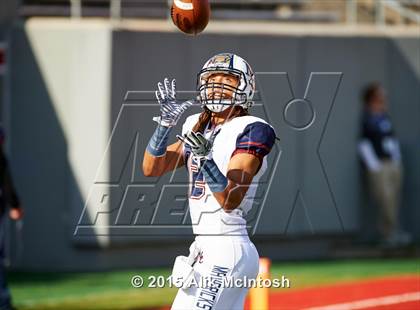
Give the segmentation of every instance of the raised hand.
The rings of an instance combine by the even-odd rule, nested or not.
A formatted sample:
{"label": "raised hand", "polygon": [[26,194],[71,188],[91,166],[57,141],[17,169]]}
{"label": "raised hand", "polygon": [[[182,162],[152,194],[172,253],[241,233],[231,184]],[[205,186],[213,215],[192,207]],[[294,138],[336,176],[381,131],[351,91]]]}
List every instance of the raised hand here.
{"label": "raised hand", "polygon": [[182,115],[194,102],[194,100],[190,100],[180,103],[177,102],[176,97],[176,81],[174,78],[170,83],[168,78],[165,78],[163,85],[160,81],[158,84],[158,89],[155,93],[157,100],[160,105],[160,117],[154,117],[153,120],[166,127],[171,127],[175,126]]}

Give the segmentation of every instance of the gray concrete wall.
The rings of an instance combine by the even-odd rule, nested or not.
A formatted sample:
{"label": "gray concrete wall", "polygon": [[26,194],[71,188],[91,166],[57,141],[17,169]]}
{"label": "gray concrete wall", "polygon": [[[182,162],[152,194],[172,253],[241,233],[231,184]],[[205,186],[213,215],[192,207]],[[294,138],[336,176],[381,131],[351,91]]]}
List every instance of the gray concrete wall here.
{"label": "gray concrete wall", "polygon": [[0,26],[13,20],[15,17],[17,13],[18,4],[18,0],[8,0],[6,1],[1,1],[0,4]]}
{"label": "gray concrete wall", "polygon": [[[300,234],[352,232],[363,230],[372,233],[372,223],[375,219],[375,212],[368,210],[363,199],[356,145],[359,132],[359,118],[361,110],[360,91],[370,81],[380,81],[388,88],[391,112],[402,144],[405,166],[407,170],[404,204],[402,209],[404,226],[419,237],[419,232],[410,220],[416,214],[420,198],[416,191],[406,189],[417,184],[419,162],[414,159],[420,135],[418,124],[420,103],[419,96],[419,60],[417,56],[420,48],[418,39],[409,37],[400,39],[377,36],[358,37],[346,36],[294,36],[230,35],[210,34],[192,38],[176,34],[127,31],[114,32],[112,115],[110,120],[114,124],[127,90],[154,90],[156,82],[169,75],[178,79],[179,89],[190,90],[195,86],[196,72],[211,55],[223,51],[235,52],[248,59],[256,72],[287,72],[294,94],[293,98],[303,98],[306,87],[312,72],[342,72],[341,81],[319,145],[319,153],[331,193],[325,191],[325,186],[315,178],[318,165],[311,156],[312,143],[319,138],[309,132],[301,132],[279,129],[279,136],[288,143],[290,134],[294,141],[289,145],[279,144],[287,152],[294,147],[294,152],[274,180],[275,191],[270,191],[267,205],[263,212],[263,222],[256,230],[261,234]],[[266,112],[254,108],[253,113],[273,120],[282,118],[282,104],[278,101],[292,99],[282,94],[281,81],[269,81],[269,85],[265,90],[265,97],[273,99],[260,102],[265,106]],[[401,90],[410,103],[406,104],[408,111],[399,106]],[[152,125],[150,119],[153,113],[144,113],[139,123]],[[299,197],[295,205],[290,195],[300,189],[304,195]],[[290,178],[302,186],[287,187],[282,178],[290,182]],[[328,205],[321,214],[322,205]],[[305,111],[296,112],[302,117]]]}
{"label": "gray concrete wall", "polygon": [[420,236],[420,228],[417,221],[420,217],[420,194],[418,189],[420,188],[420,162],[419,158],[420,152],[420,56],[420,40],[413,38],[409,40],[397,39],[388,41],[387,68],[387,74],[388,78],[386,85],[389,91],[390,99],[390,107],[395,125],[396,131],[401,140],[404,164],[404,179],[403,198],[402,221],[404,225],[410,229],[417,238]]}
{"label": "gray concrete wall", "polygon": [[[367,231],[374,218],[371,208],[364,204],[356,148],[360,109],[359,94],[361,87],[373,80],[380,80],[389,89],[391,114],[402,143],[404,162],[406,168],[403,213],[403,223],[418,239],[420,231],[414,220],[419,218],[420,163],[418,157],[420,144],[419,41],[415,38],[331,36],[206,34],[193,38],[174,33],[114,29],[105,22],[34,21],[16,25],[12,37],[12,51],[11,162],[16,184],[27,210],[23,238],[25,249],[22,257],[13,257],[20,267],[31,269],[89,269],[170,264],[176,254],[184,253],[191,238],[189,225],[182,228],[182,235],[176,240],[170,228],[155,230],[143,227],[142,216],[150,216],[151,209],[138,202],[139,194],[147,193],[146,204],[160,192],[150,187],[156,180],[145,178],[139,168],[144,148],[155,127],[150,118],[158,112],[151,93],[157,82],[168,76],[177,78],[179,90],[193,90],[197,72],[207,58],[221,51],[235,52],[248,59],[256,72],[284,72],[273,77],[266,74],[258,74],[258,86],[260,97],[252,113],[273,122],[282,141],[275,147],[269,163],[272,168],[278,159],[276,174],[268,173],[259,193],[268,195],[254,236],[260,240],[272,240],[311,235],[338,235]],[[288,128],[282,118],[285,104],[293,98],[303,98],[311,72],[340,72],[336,74],[313,76],[308,97],[318,114],[310,130],[298,131]],[[291,111],[293,120],[297,122],[307,119],[307,107],[299,106]],[[275,259],[285,257],[281,244],[273,242],[278,251],[269,250]],[[308,251],[296,251],[300,257],[317,257],[317,246]],[[186,180],[185,169],[180,169],[171,182],[181,183]],[[82,228],[75,237],[74,231],[83,210]],[[133,90],[150,91],[145,94],[132,93],[124,100],[126,93]],[[169,183],[169,176],[157,180],[160,186]],[[162,221],[169,223],[175,218],[162,214]],[[122,199],[126,199],[123,212],[119,209]],[[131,186],[127,195],[123,195],[127,185]],[[250,221],[256,223],[255,212]],[[273,177],[269,189],[268,178]]]}
{"label": "gray concrete wall", "polygon": [[[106,147],[110,131],[109,125],[111,50],[111,31],[107,23],[95,23],[81,27],[76,24],[52,24],[30,23],[16,25],[12,35],[11,49],[13,54],[11,68],[11,82],[12,86],[10,142],[9,154],[15,183],[25,209],[25,219],[22,238],[15,236],[12,229],[12,248],[9,254],[13,265],[24,269],[39,270],[85,270],[110,268],[114,266],[137,266],[146,265],[153,261],[157,265],[168,264],[168,258],[156,254],[162,250],[151,245],[140,248],[100,249],[100,245],[107,245],[107,237],[97,225],[91,241],[97,248],[85,248],[82,241],[75,243],[73,234]],[[167,245],[168,252],[174,257],[180,250],[173,245]]]}

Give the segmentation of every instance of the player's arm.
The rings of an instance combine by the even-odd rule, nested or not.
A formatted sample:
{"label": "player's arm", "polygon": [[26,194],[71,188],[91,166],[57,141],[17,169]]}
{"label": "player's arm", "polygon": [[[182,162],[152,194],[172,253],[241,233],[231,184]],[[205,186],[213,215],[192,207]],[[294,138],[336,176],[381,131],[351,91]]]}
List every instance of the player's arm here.
{"label": "player's arm", "polygon": [[270,125],[260,122],[255,122],[247,126],[242,133],[238,135],[236,142],[236,148],[231,157],[227,171],[226,176],[220,171],[217,165],[212,158],[211,152],[212,146],[212,141],[207,139],[200,133],[189,132],[182,137],[178,136],[191,150],[194,155],[203,161],[201,169],[207,184],[222,208],[226,211],[231,211],[240,205],[251,183],[253,178],[258,171],[262,163],[263,159],[270,151],[274,143],[276,136],[274,130]]}
{"label": "player's arm", "polygon": [[171,171],[179,167],[183,164],[183,149],[180,142],[173,143],[169,147],[167,146],[170,133],[172,129],[177,123],[184,111],[194,103],[191,101],[187,101],[179,104],[176,100],[176,91],[175,80],[173,80],[171,84],[166,77],[163,84],[158,82],[158,91],[156,91],[156,97],[160,106],[160,116],[152,118],[158,124],[149,142],[145,151],[142,165],[144,176],[159,176],[169,171]]}
{"label": "player's arm", "polygon": [[7,159],[3,151],[2,145],[0,143],[0,165],[2,173],[3,185],[3,195],[5,199],[10,206],[9,215],[11,219],[16,220],[20,220],[23,216],[23,209],[21,208],[20,201],[17,194],[12,180],[12,176],[11,176]]}
{"label": "player's arm", "polygon": [[224,190],[219,192],[213,192],[214,196],[223,209],[228,212],[238,207],[242,201],[251,183],[253,178],[258,171],[261,164],[261,159],[252,154],[246,153],[238,153],[231,158],[228,167],[228,171],[226,176],[227,180],[227,184]]}
{"label": "player's arm", "polygon": [[[236,148],[231,157],[226,174],[226,186],[222,191],[223,185],[218,188],[211,185],[213,181],[210,174],[205,175],[206,180],[216,199],[224,210],[228,212],[238,207],[244,198],[252,181],[253,178],[257,173],[262,164],[264,157],[270,152],[275,140],[276,135],[272,127],[266,123],[260,122],[257,122],[247,125],[243,132],[239,134],[236,140]],[[223,184],[221,175],[216,179]],[[213,172],[217,170],[217,166],[212,168]],[[211,174],[217,175],[217,171]],[[209,162],[210,166],[213,164]]]}
{"label": "player's arm", "polygon": [[144,154],[143,164],[142,166],[144,175],[149,177],[156,176],[160,176],[168,172],[176,169],[184,165],[183,150],[182,143],[179,141],[168,146],[166,152],[164,156],[157,157],[152,155],[146,150]]}

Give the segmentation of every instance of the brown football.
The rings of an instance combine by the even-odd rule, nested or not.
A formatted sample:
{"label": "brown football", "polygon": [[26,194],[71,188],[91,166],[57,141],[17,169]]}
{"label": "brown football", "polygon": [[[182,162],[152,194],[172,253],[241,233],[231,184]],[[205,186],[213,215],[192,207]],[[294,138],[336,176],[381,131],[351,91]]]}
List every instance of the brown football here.
{"label": "brown football", "polygon": [[196,35],[203,31],[207,25],[209,21],[210,15],[210,6],[208,0],[173,0],[171,11],[171,16],[174,23],[182,32],[193,35]]}

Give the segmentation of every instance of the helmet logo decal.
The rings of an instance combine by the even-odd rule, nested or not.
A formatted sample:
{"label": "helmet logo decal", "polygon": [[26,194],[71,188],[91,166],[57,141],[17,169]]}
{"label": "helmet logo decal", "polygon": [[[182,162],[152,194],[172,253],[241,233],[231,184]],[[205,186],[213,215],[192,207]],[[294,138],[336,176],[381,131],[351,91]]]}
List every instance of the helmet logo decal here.
{"label": "helmet logo decal", "polygon": [[233,67],[234,61],[233,63],[234,59],[234,55],[233,54],[230,60],[229,67],[231,69],[233,69],[234,65]]}
{"label": "helmet logo decal", "polygon": [[209,61],[209,65],[218,64],[228,64],[230,65],[233,61],[233,57],[229,54],[220,54],[215,56]]}

